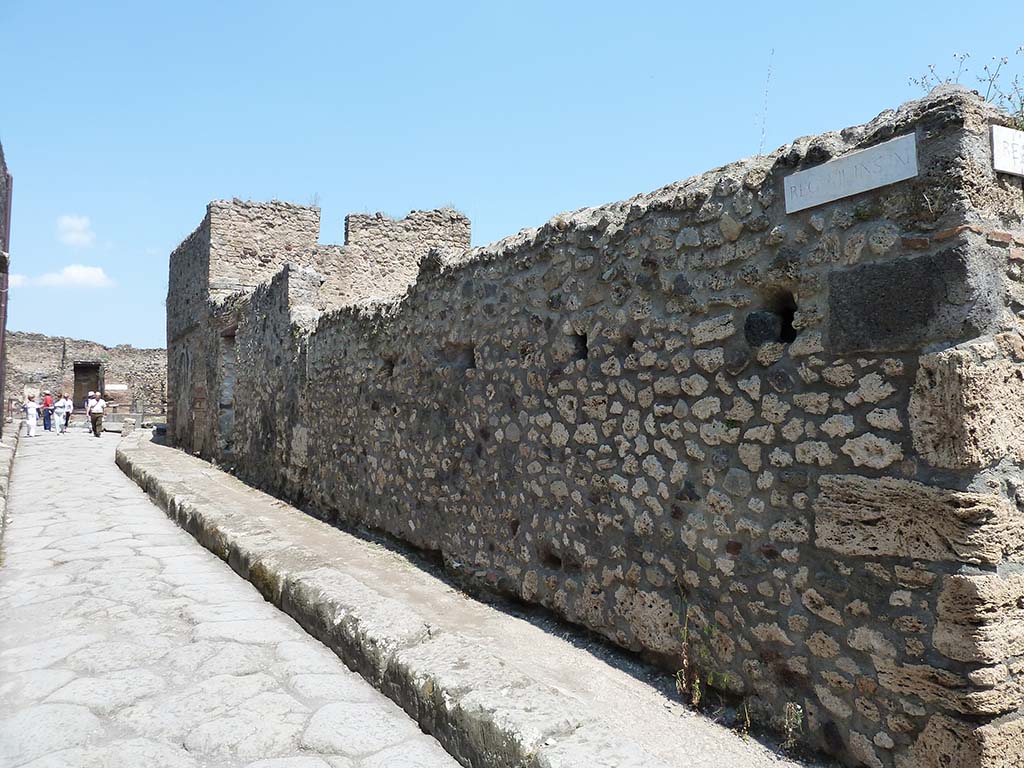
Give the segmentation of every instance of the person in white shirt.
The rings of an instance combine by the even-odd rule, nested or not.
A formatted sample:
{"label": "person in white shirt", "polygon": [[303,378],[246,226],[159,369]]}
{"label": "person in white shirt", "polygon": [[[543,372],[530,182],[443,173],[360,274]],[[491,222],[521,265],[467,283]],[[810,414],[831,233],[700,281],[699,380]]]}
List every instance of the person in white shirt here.
{"label": "person in white shirt", "polygon": [[73,408],[73,402],[67,397],[66,393],[62,393],[60,398],[54,404],[54,425],[58,434],[66,434],[67,416]]}
{"label": "person in white shirt", "polygon": [[32,437],[36,436],[37,416],[38,416],[39,406],[35,399],[35,395],[29,394],[23,406],[26,415],[27,431],[27,436]]}
{"label": "person in white shirt", "polygon": [[96,393],[92,391],[89,391],[86,399],[83,405],[86,416],[86,431],[92,433],[92,428],[90,420],[90,407],[94,398],[95,398]]}
{"label": "person in white shirt", "polygon": [[102,419],[104,410],[106,406],[106,402],[98,391],[97,391],[87,405],[86,411],[91,421],[93,435],[98,438],[102,436]]}

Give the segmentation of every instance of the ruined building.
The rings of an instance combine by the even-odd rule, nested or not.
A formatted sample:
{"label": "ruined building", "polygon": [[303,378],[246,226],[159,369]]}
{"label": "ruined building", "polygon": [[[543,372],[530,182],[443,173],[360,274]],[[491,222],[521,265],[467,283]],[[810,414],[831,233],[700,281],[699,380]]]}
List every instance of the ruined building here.
{"label": "ruined building", "polygon": [[995,171],[991,129],[1009,118],[965,89],[943,89],[857,127],[809,138],[635,198],[566,215],[483,248],[469,249],[469,222],[453,210],[414,213],[403,220],[350,215],[344,246],[318,246],[319,210],[282,203],[214,202],[198,229],[171,254],[168,305],[169,436],[178,446],[230,466],[240,477],[332,521],[375,528],[442,556],[450,570],[538,604],[684,674],[687,686],[722,690],[746,704],[751,716],[855,766],[921,768],[1007,768],[1024,764],[1024,340],[1019,312],[1024,309],[1024,197],[1021,177]]}
{"label": "ruined building", "polygon": [[81,408],[89,391],[102,390],[114,408],[113,413],[144,407],[147,413],[157,413],[166,406],[166,351],[162,349],[141,349],[125,345],[107,347],[95,342],[23,332],[7,332],[6,338],[7,383],[5,393],[7,402],[22,403],[28,394],[38,394],[46,390],[71,394],[77,407]]}

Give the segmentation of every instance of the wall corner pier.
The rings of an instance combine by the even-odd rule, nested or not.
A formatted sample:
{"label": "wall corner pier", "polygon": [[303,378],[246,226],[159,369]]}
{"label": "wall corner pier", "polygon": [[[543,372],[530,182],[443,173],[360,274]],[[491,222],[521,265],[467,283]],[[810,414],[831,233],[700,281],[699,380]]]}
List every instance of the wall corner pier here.
{"label": "wall corner pier", "polygon": [[[856,767],[1000,768],[1024,764],[1024,614],[1022,470],[1024,200],[1021,178],[993,170],[991,128],[1007,117],[964,89],[944,88],[862,125],[810,138],[622,202],[576,211],[483,248],[469,249],[469,220],[449,208],[388,218],[350,215],[344,245],[318,245],[319,210],[280,203],[218,202],[171,257],[168,321],[169,434],[178,446],[231,467],[242,478],[338,523],[374,527],[441,554],[451,570],[544,607],[688,675],[687,685],[743,703],[752,716]],[[800,188],[823,202],[786,214],[786,179],[815,169]]]}

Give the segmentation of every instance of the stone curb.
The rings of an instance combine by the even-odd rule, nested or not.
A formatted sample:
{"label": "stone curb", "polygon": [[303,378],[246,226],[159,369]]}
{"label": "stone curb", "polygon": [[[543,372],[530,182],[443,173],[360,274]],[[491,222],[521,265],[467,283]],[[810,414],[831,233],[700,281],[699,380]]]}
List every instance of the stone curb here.
{"label": "stone curb", "polygon": [[0,443],[0,544],[2,546],[6,517],[7,498],[11,474],[19,442],[23,421],[12,422],[13,435],[4,443]]}
{"label": "stone curb", "polygon": [[580,714],[580,702],[521,674],[466,636],[441,632],[409,605],[384,596],[335,568],[325,567],[314,550],[288,543],[257,514],[249,517],[219,509],[197,488],[187,485],[147,460],[137,436],[123,438],[116,454],[116,464],[183,528],[255,586],[266,599],[293,617],[305,630],[336,652],[344,662],[393,700],[464,765],[479,768],[670,768],[635,744],[615,738]]}
{"label": "stone curb", "polygon": [[608,707],[599,715],[590,702],[532,675],[466,634],[444,628],[415,607],[415,594],[402,601],[375,588],[371,579],[358,579],[345,572],[345,558],[329,556],[339,551],[342,532],[248,487],[204,462],[150,443],[144,431],[122,438],[115,461],[178,524],[250,582],[268,599],[399,705],[464,765],[473,768],[666,768],[687,765],[757,768],[767,765],[797,766],[757,746],[742,754],[723,745],[719,757],[685,755],[667,762],[631,738],[629,729],[608,716]]}

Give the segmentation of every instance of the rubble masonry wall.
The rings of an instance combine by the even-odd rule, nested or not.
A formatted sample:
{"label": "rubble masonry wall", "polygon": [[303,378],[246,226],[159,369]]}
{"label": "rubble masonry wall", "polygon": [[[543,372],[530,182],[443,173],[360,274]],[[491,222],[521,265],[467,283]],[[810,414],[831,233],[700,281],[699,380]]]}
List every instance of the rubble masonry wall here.
{"label": "rubble masonry wall", "polygon": [[[162,406],[166,398],[166,370],[167,358],[165,349],[142,349],[124,345],[109,347],[89,341],[9,330],[6,334],[7,379],[6,384],[6,398],[21,403],[27,393],[44,391],[73,393],[75,362],[100,362],[105,385],[123,385],[128,388],[107,390],[107,399],[122,406],[126,410],[136,402],[143,402],[149,410]],[[83,407],[79,401],[75,407]]]}
{"label": "rubble masonry wall", "polygon": [[[1024,197],[1020,180],[994,174],[987,131],[1004,117],[966,90],[941,90],[857,127],[796,141],[780,149],[623,202],[577,212],[478,250],[429,245],[412,249],[419,268],[402,296],[330,292],[331,268],[261,235],[269,282],[210,301],[189,334],[169,339],[170,393],[189,413],[171,418],[170,433],[179,446],[230,466],[242,478],[339,523],[370,526],[442,555],[448,569],[538,604],[682,673],[690,690],[721,690],[746,703],[752,717],[856,766],[1006,768],[1024,761],[1024,516],[1021,512],[1024,370],[1021,330]],[[783,210],[783,179],[793,172],[903,134],[916,136],[920,173],[913,179],[790,215]],[[172,290],[168,303],[169,329],[191,311]],[[292,224],[268,228],[277,233],[304,230],[306,213],[281,212]],[[461,243],[461,223],[455,223],[438,237]],[[376,243],[359,258],[393,258]],[[210,392],[232,395],[212,412]]]}

